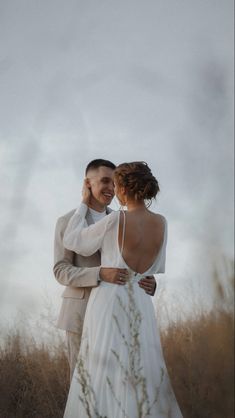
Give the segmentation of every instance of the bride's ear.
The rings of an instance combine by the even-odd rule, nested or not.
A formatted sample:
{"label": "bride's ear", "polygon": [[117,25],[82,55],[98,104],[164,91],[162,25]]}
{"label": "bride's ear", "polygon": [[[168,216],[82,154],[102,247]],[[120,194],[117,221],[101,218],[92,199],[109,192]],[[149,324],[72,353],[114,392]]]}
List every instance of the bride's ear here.
{"label": "bride's ear", "polygon": [[120,194],[123,206],[124,205],[126,205],[127,198],[126,195],[126,189],[123,185],[120,189]]}
{"label": "bride's ear", "polygon": [[125,187],[122,186],[120,189],[122,195],[125,195],[126,194],[126,190]]}

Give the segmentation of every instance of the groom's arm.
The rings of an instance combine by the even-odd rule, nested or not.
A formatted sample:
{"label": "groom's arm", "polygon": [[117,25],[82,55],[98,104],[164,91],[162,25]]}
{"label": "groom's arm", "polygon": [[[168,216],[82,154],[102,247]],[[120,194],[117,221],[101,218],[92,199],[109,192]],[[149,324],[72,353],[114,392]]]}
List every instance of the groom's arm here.
{"label": "groom's arm", "polygon": [[[127,269],[113,268],[107,268],[101,267],[100,270],[100,276],[101,280],[109,282],[115,284],[119,284],[121,285],[126,284],[126,280],[128,279],[128,273]],[[154,296],[156,290],[157,284],[155,279],[154,276],[148,276],[143,278],[138,282],[138,283],[141,288],[148,294],[152,296]]]}
{"label": "groom's arm", "polygon": [[[63,238],[67,223],[65,219],[62,217],[58,219],[55,230],[54,251],[54,265],[53,269],[54,275],[57,281],[64,286],[81,287],[95,287],[99,284],[101,280],[114,284],[124,285],[127,272],[127,269],[110,268],[106,269],[99,266],[95,267],[79,267],[74,265],[74,261],[75,253],[72,251],[65,248],[63,244]],[[156,288],[156,282],[153,276],[152,276],[147,279],[141,279],[139,284],[145,292],[151,295],[154,295]]]}
{"label": "groom's arm", "polygon": [[74,265],[75,252],[65,249],[63,243],[64,230],[65,230],[67,223],[63,217],[58,219],[56,226],[55,232],[54,249],[54,265],[53,269],[56,280],[61,284],[65,286],[80,287],[96,287],[99,283],[99,275],[100,267],[78,267]]}
{"label": "groom's arm", "polygon": [[58,219],[55,230],[54,251],[54,265],[53,269],[54,275],[57,281],[64,286],[81,287],[95,287],[99,284],[101,280],[114,284],[122,285],[126,283],[121,280],[125,278],[127,271],[126,269],[118,269],[116,268],[104,269],[99,266],[97,267],[79,267],[74,265],[74,258],[76,255],[73,251],[66,249],[63,244],[64,231],[66,230],[67,223],[63,217]]}

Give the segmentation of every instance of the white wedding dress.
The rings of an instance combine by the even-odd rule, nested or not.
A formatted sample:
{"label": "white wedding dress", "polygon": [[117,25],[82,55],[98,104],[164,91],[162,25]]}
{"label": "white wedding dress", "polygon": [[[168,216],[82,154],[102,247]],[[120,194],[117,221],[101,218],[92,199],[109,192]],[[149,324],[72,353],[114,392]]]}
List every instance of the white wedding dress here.
{"label": "white wedding dress", "polygon": [[[92,289],[88,303],[84,322],[82,338],[78,360],[71,384],[65,411],[64,418],[106,418],[141,418],[145,417],[160,418],[183,418],[181,414],[170,383],[162,351],[159,332],[151,298],[139,287],[138,282],[143,276],[164,272],[167,234],[165,217],[165,231],[162,246],[152,266],[143,274],[136,273],[128,267],[123,258],[118,241],[119,219],[120,212],[113,212],[95,224],[87,227],[85,218],[88,207],[82,203],[71,219],[65,232],[64,243],[67,248],[85,256],[89,256],[99,249],[101,250],[101,266],[127,268],[129,272],[129,283],[123,286],[101,282],[99,286]],[[123,227],[123,238],[125,232]]]}

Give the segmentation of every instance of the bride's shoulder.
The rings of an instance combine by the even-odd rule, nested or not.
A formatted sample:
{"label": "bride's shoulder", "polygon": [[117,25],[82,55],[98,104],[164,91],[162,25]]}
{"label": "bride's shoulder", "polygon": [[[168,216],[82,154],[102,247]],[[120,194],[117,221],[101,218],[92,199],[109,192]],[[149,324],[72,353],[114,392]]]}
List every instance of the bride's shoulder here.
{"label": "bride's shoulder", "polygon": [[151,212],[151,213],[153,216],[156,222],[167,223],[167,221],[165,217],[165,216],[162,215],[162,214]]}
{"label": "bride's shoulder", "polygon": [[159,220],[161,220],[165,225],[167,222],[167,220],[164,215],[160,214],[155,214],[157,215]]}
{"label": "bride's shoulder", "polygon": [[166,232],[167,228],[167,221],[165,217],[161,214],[157,213],[152,213],[153,217],[153,227],[155,230],[159,232],[159,231]]}
{"label": "bride's shoulder", "polygon": [[105,218],[106,218],[107,225],[108,224],[112,224],[117,220],[119,216],[119,212],[117,211],[112,211],[110,212],[109,212]]}
{"label": "bride's shoulder", "polygon": [[111,219],[117,217],[119,213],[119,211],[111,210],[113,211],[109,211],[109,213],[107,215],[108,218]]}

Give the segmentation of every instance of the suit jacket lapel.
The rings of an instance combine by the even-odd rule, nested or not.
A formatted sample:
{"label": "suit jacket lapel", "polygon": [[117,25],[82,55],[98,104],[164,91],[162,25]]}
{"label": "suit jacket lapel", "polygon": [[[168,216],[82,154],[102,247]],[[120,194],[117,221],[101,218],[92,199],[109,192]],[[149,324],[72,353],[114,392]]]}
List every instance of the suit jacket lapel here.
{"label": "suit jacket lapel", "polygon": [[93,219],[89,209],[88,210],[86,215],[86,219],[88,226],[92,224],[94,224],[94,220]]}

